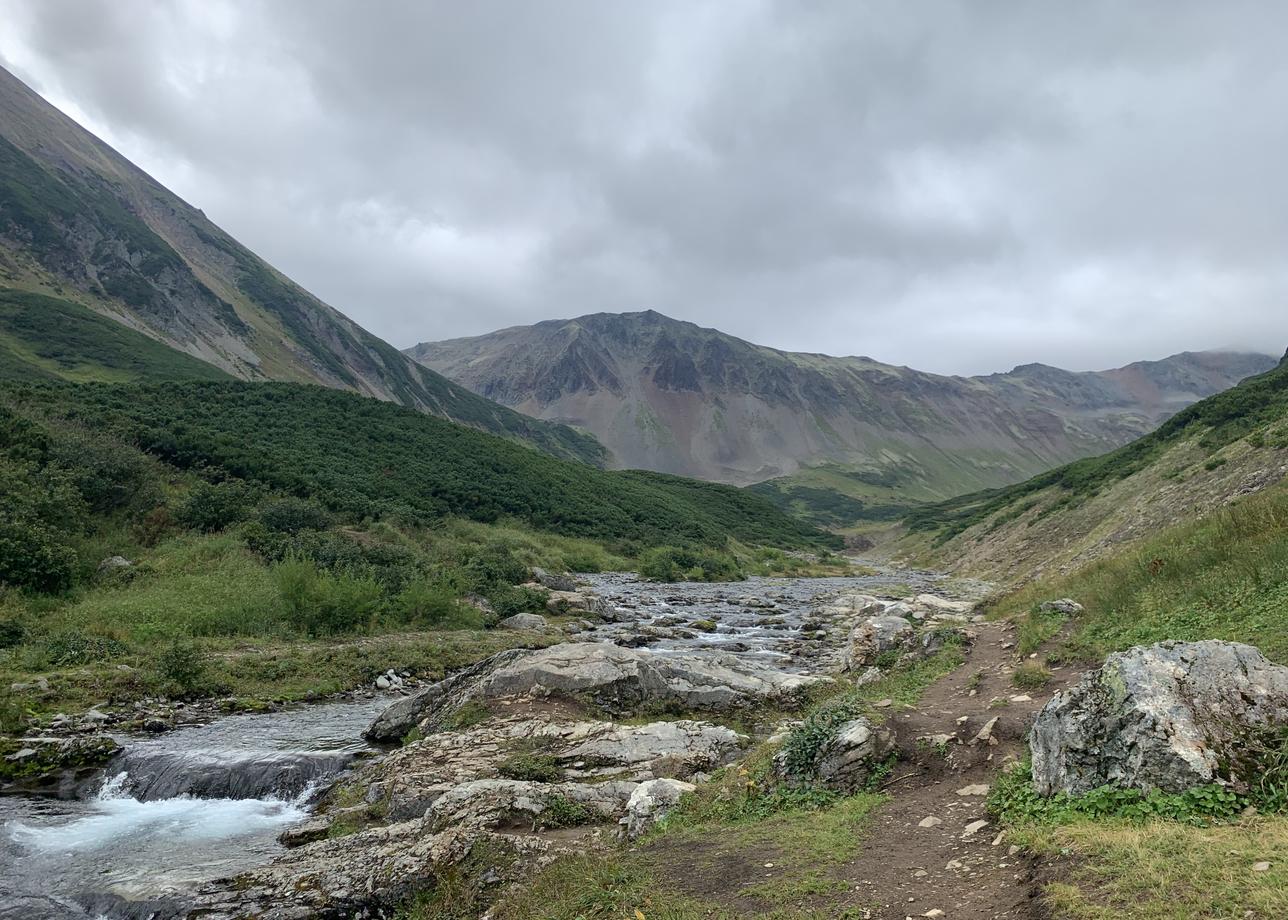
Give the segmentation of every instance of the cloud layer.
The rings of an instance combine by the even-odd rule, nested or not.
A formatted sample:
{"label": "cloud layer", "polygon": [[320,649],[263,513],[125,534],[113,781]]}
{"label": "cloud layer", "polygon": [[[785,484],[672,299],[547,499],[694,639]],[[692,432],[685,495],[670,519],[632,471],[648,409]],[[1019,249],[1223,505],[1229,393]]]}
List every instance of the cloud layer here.
{"label": "cloud layer", "polygon": [[1288,25],[1288,7],[1256,2],[1184,0],[833,2],[693,0],[356,4],[345,0],[205,0],[105,3],[94,0],[0,0],[0,61],[312,291],[399,346],[587,312],[654,309],[781,348],[869,356],[943,372],[986,372],[1037,359],[1076,368],[1104,367],[1181,350],[1233,346],[1279,353],[1288,345],[1288,180],[1288,68],[1278,40]]}

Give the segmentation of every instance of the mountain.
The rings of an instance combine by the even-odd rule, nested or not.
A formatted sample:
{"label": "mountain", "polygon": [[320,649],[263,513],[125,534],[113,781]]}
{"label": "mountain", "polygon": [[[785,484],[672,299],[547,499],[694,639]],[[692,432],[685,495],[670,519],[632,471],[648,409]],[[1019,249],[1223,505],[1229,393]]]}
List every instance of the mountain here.
{"label": "mountain", "polygon": [[[1113,556],[1123,548],[1278,484],[1288,475],[1288,358],[1275,368],[1182,410],[1151,433],[1102,456],[1080,460],[1006,488],[967,495],[917,509],[906,518],[909,531],[902,552],[1001,580],[1029,579],[1072,571],[1092,561]],[[1160,568],[1169,562],[1161,557],[1149,564]]]}
{"label": "mountain", "polygon": [[[87,309],[237,378],[317,383],[391,401],[511,438],[523,439],[554,454],[600,464],[604,450],[590,437],[562,426],[544,423],[495,405],[410,360],[272,268],[193,208],[44,100],[7,71],[0,69],[0,293],[11,300],[35,293],[59,300],[69,341],[46,340],[45,347],[71,349],[73,342],[90,340],[99,325]],[[19,337],[5,312],[0,315],[0,337]]]}
{"label": "mountain", "polygon": [[1141,435],[1181,408],[1274,365],[1274,358],[1256,354],[1190,353],[1098,373],[1075,373],[1036,364],[984,377],[949,377],[883,364],[866,357],[837,357],[780,351],[651,312],[600,314],[506,329],[483,336],[420,344],[406,351],[412,358],[486,397],[538,418],[576,425],[595,434],[613,453],[617,464],[740,484],[776,480],[767,490],[786,500],[810,488],[880,500],[930,500],[1010,483],[1072,459],[1099,453]]}

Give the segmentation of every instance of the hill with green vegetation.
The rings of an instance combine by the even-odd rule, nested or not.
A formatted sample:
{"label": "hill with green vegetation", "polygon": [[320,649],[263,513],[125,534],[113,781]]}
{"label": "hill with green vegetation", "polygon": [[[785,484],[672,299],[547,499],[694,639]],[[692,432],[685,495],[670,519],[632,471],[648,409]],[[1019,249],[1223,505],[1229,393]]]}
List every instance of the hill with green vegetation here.
{"label": "hill with green vegetation", "polygon": [[[790,548],[824,550],[837,540],[791,518],[761,499],[732,487],[649,474],[606,472],[393,404],[333,389],[301,384],[177,380],[144,384],[61,383],[0,385],[0,646],[0,680],[26,685],[38,674],[58,688],[17,696],[0,710],[0,730],[15,731],[29,714],[157,693],[281,698],[354,686],[390,666],[431,674],[514,643],[551,642],[555,635],[493,634],[483,628],[510,614],[543,609],[545,596],[522,587],[534,566],[577,571],[651,567],[674,578],[733,578]],[[122,556],[130,565],[100,564]],[[459,628],[472,639],[444,635]]]}
{"label": "hill with green vegetation", "polygon": [[[607,454],[593,437],[564,426],[535,420],[486,400],[411,360],[269,266],[205,217],[0,68],[0,286],[11,300],[32,293],[58,298],[61,307],[44,300],[29,302],[65,314],[79,306],[238,378],[318,383],[391,401],[539,447],[554,455],[603,466]],[[41,331],[41,350],[57,353],[59,360],[34,362],[33,375],[83,379],[94,366],[96,347],[83,333],[87,325],[80,319],[70,325],[47,321]],[[0,312],[0,349],[25,336],[12,312]]]}
{"label": "hill with green vegetation", "polygon": [[0,288],[0,380],[29,382],[66,380],[81,381],[128,382],[151,380],[228,380],[230,375],[212,365],[174,349],[143,334],[104,317],[79,304],[67,300],[9,288]]}
{"label": "hill with green vegetation", "polygon": [[1278,482],[1288,473],[1288,363],[1287,359],[1272,370],[1182,410],[1150,434],[1105,455],[1074,462],[1010,487],[971,494],[917,509],[907,516],[905,551],[981,573],[1009,579],[1070,570],[1173,525],[1222,507],[1234,498],[1260,491]]}

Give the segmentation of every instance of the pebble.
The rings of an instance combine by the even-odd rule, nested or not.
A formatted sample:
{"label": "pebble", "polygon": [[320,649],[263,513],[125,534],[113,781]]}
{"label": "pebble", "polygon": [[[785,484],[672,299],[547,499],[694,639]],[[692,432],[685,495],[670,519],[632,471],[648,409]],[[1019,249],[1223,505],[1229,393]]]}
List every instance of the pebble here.
{"label": "pebble", "polygon": [[940,818],[933,816],[929,816],[918,822],[918,827],[923,828],[931,828],[939,826],[943,824],[943,822]]}
{"label": "pebble", "polygon": [[988,784],[972,784],[957,790],[956,794],[960,796],[984,796],[988,794],[990,788]]}
{"label": "pebble", "polygon": [[990,825],[987,820],[980,819],[970,823],[963,829],[962,839],[967,839],[972,837],[981,830]]}
{"label": "pebble", "polygon": [[1271,867],[1271,863],[1267,861],[1256,862],[1252,867],[1253,872],[1263,872],[1268,871]]}

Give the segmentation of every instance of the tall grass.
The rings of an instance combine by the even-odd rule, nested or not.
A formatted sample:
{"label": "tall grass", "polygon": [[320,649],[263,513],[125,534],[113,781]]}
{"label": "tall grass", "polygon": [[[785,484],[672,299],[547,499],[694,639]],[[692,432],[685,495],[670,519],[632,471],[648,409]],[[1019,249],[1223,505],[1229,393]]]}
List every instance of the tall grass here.
{"label": "tall grass", "polygon": [[1038,615],[1035,606],[1050,598],[1070,596],[1087,609],[1075,625],[1068,651],[1079,657],[1096,657],[1113,650],[1170,639],[1193,641],[1212,638],[1251,643],[1277,662],[1288,662],[1288,486],[1278,486],[1213,513],[1203,519],[1171,528],[1140,544],[1065,576],[1038,581],[1001,600],[997,606],[998,613],[1027,615],[1029,646],[1053,633],[1060,625],[1055,619]]}

